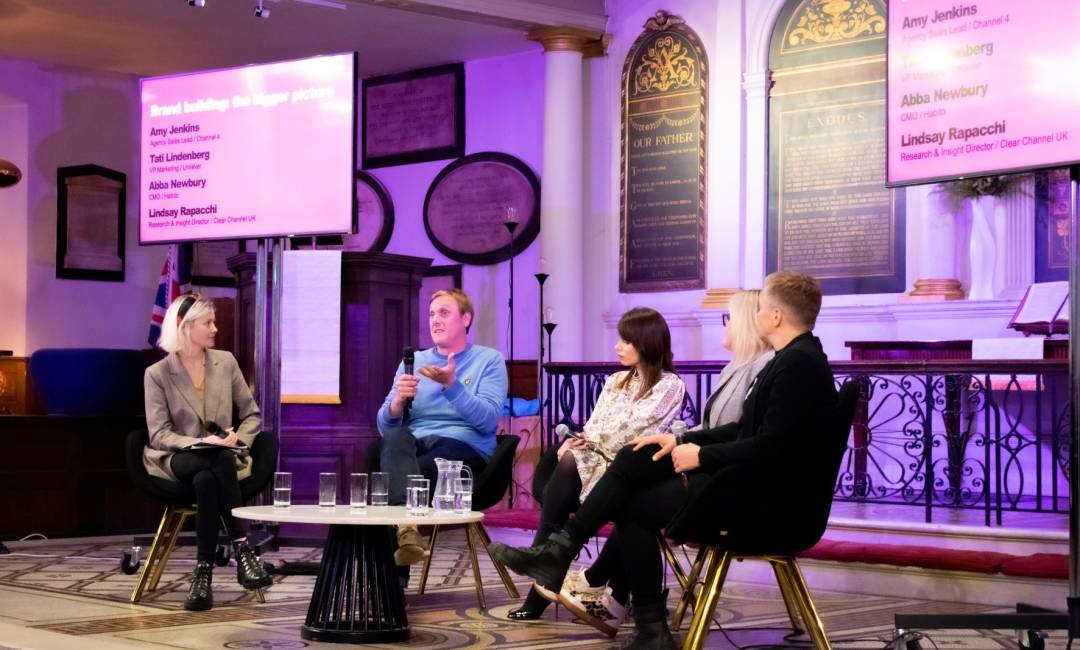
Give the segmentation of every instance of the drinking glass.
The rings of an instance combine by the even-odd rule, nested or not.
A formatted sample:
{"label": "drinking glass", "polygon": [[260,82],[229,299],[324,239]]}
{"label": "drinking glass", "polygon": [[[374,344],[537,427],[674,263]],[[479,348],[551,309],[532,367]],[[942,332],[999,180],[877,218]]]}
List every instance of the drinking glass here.
{"label": "drinking glass", "polygon": [[337,477],[337,473],[319,473],[319,506],[325,508],[333,508],[336,504],[336,497]]}
{"label": "drinking glass", "polygon": [[371,474],[370,488],[371,496],[371,506],[377,508],[386,507],[388,504],[389,478],[389,474],[384,472],[375,472]]}
{"label": "drinking glass", "polygon": [[274,484],[273,503],[275,507],[286,508],[291,505],[291,481],[292,475],[288,472],[276,472],[274,475]]}
{"label": "drinking glass", "polygon": [[405,487],[406,485],[406,502],[405,504],[407,513],[411,513],[416,504],[415,501],[415,493],[412,489],[412,483],[414,479],[421,479],[425,477],[420,474],[406,475]]}
{"label": "drinking glass", "polygon": [[368,492],[368,475],[365,473],[352,473],[350,476],[350,506],[355,509],[365,509],[367,504]]}
{"label": "drinking glass", "polygon": [[429,506],[429,480],[424,477],[411,479],[408,490],[412,492],[414,504],[411,514],[418,517],[422,517],[427,514]]}
{"label": "drinking glass", "polygon": [[454,481],[454,512],[458,514],[463,514],[471,511],[472,506],[473,478],[456,478]]}

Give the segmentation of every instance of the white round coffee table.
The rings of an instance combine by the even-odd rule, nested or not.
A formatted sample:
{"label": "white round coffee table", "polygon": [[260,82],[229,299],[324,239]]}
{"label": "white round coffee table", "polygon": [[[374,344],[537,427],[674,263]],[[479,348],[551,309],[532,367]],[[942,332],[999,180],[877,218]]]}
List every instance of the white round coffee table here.
{"label": "white round coffee table", "polygon": [[408,640],[409,633],[404,597],[393,558],[395,539],[393,527],[399,525],[440,525],[467,524],[482,521],[482,512],[454,513],[434,513],[431,509],[423,518],[407,515],[404,505],[356,510],[344,504],[331,509],[313,505],[294,505],[286,508],[271,506],[252,506],[233,509],[233,516],[244,519],[282,523],[329,524],[330,528],[324,548],[320,568],[301,635],[306,640],[357,643],[382,643]]}

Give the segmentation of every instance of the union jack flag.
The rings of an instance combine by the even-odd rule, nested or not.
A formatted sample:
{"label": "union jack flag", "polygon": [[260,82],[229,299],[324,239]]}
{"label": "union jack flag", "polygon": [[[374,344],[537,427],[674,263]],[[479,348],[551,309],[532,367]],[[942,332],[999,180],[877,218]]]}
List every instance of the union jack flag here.
{"label": "union jack flag", "polygon": [[166,311],[176,297],[191,290],[191,276],[192,244],[174,244],[169,246],[167,256],[163,266],[150,320],[150,325],[148,341],[152,347],[156,346],[161,334],[161,327]]}

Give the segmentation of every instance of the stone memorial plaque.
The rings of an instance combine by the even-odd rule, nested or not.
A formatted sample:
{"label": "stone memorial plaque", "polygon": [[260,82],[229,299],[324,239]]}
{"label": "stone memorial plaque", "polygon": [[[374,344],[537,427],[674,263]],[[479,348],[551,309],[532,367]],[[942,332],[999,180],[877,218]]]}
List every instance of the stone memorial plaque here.
{"label": "stone memorial plaque", "polygon": [[531,169],[520,160],[507,154],[489,152],[469,155],[447,166],[433,181],[424,203],[424,225],[430,239],[438,250],[455,261],[477,265],[493,264],[509,259],[511,250],[509,233],[505,225],[508,216],[520,223],[514,234],[513,251],[515,255],[526,248],[539,233],[539,181]]}
{"label": "stone memorial plaque", "polygon": [[659,11],[631,47],[624,65],[622,84],[622,165],[620,239],[620,292],[668,291],[705,288],[707,58],[697,35],[678,18]]}
{"label": "stone memorial plaque", "polygon": [[458,63],[363,80],[362,165],[364,169],[459,157],[464,154],[465,119],[464,104],[464,65]]}

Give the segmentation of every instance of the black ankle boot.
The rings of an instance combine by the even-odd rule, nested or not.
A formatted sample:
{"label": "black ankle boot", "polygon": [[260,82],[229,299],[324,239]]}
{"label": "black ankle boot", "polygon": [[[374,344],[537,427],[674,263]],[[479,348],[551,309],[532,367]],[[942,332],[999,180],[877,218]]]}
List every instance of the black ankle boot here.
{"label": "black ankle boot", "polygon": [[493,556],[517,574],[532,577],[536,582],[536,587],[543,595],[544,589],[554,596],[544,596],[549,600],[557,599],[563,581],[578,548],[564,530],[551,535],[544,543],[532,547],[512,548],[500,543],[493,543],[490,548]]}
{"label": "black ankle boot", "polygon": [[251,590],[268,587],[272,584],[272,578],[266,571],[260,559],[246,542],[239,542],[234,548],[237,565],[237,579],[240,585],[247,590]]}
{"label": "black ankle boot", "polygon": [[549,603],[546,599],[533,589],[530,590],[526,598],[520,607],[510,610],[507,614],[507,619],[516,621],[529,620],[537,620],[542,616]]}
{"label": "black ankle boot", "polygon": [[619,647],[623,650],[678,650],[678,646],[668,626],[666,615],[666,602],[659,602],[654,604],[634,608],[635,629],[633,635],[626,643]]}
{"label": "black ankle boot", "polygon": [[194,569],[188,595],[184,603],[184,609],[192,611],[210,610],[213,606],[212,586],[212,565],[204,561],[199,561]]}

